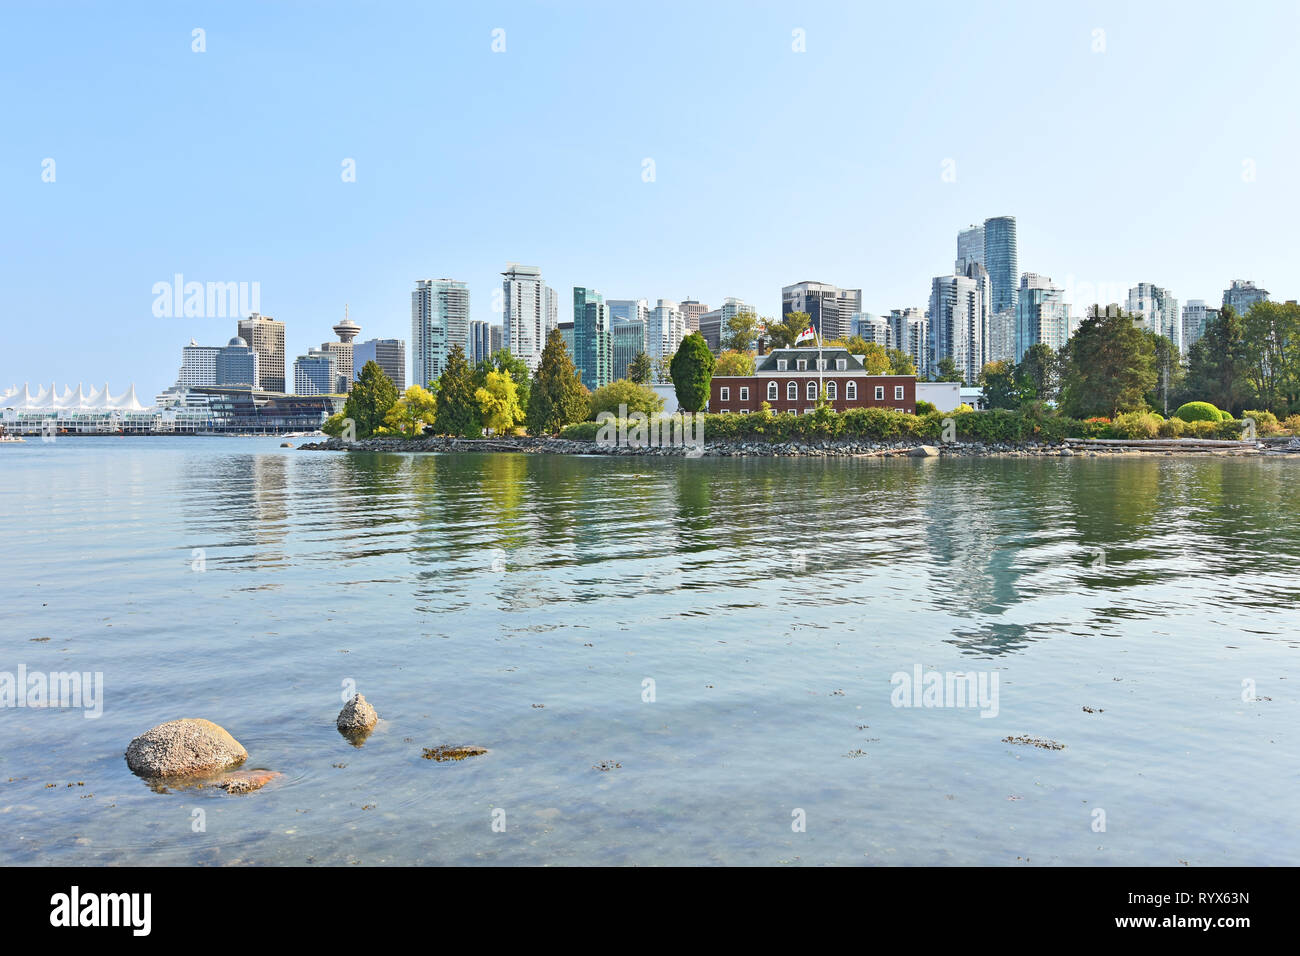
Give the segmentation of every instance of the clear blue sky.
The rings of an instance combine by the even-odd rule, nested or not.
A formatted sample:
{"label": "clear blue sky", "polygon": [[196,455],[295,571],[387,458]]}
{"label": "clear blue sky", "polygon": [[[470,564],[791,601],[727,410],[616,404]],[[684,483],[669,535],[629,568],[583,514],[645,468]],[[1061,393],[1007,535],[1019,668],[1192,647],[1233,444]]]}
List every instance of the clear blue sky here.
{"label": "clear blue sky", "polygon": [[[288,359],[325,340],[347,301],[363,335],[409,338],[409,290],[417,277],[454,277],[470,282],[474,317],[496,321],[492,295],[507,260],[542,266],[567,318],[575,283],[621,298],[743,298],[774,315],[782,285],[810,278],[863,289],[868,311],[925,303],[931,277],[951,269],[957,229],[997,214],[1018,217],[1021,271],[1122,288],[1142,279],[1215,303],[1231,277],[1255,278],[1278,298],[1300,297],[1299,5],[1295,3],[870,4],[270,3],[23,4],[6,0],[0,18],[0,211],[5,328],[0,383],[136,383],[143,399],[174,380],[183,343],[223,344],[234,332],[234,320],[154,318],[152,285],[180,272],[190,281],[259,281],[262,311],[288,323]],[[206,30],[206,53],[191,52],[193,28]],[[505,29],[506,52],[491,52],[493,29]],[[55,183],[41,182],[43,159],[55,159]],[[344,159],[356,160],[356,183],[341,181]],[[806,31],[806,53],[792,51],[794,29]],[[643,159],[655,160],[655,182],[642,181]],[[942,180],[943,160],[955,160],[956,182]],[[1243,160],[1254,161],[1255,181],[1243,180]],[[1094,52],[1095,30],[1104,30],[1105,52]]]}

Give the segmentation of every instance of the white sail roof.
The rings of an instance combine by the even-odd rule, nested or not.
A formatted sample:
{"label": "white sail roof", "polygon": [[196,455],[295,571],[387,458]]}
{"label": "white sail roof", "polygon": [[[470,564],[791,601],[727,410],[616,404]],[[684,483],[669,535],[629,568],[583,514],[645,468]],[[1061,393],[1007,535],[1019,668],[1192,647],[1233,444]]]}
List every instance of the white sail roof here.
{"label": "white sail roof", "polygon": [[80,383],[74,390],[71,386],[65,386],[61,395],[56,384],[47,387],[41,387],[33,394],[29,383],[24,383],[23,388],[11,387],[0,398],[0,407],[24,411],[48,412],[69,411],[144,411],[149,407],[139,402],[133,382],[126,391],[114,396],[106,383],[102,389],[91,388],[88,395]]}

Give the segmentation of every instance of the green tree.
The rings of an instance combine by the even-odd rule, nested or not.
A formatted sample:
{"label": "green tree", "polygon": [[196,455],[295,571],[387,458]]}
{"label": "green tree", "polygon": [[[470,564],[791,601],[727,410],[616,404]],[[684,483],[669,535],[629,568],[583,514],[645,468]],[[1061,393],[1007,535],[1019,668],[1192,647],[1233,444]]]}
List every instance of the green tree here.
{"label": "green tree", "polygon": [[585,420],[588,406],[587,394],[558,329],[552,329],[548,335],[537,372],[532,383],[525,418],[526,427],[530,435],[556,434],[566,425]]}
{"label": "green tree", "polygon": [[679,405],[684,411],[693,413],[699,411],[708,401],[715,359],[703,337],[698,331],[685,337],[671,361],[669,370]]}
{"label": "green tree", "polygon": [[752,353],[740,351],[726,351],[717,357],[713,375],[718,376],[746,376],[753,375],[755,371],[755,360]]}
{"label": "green tree", "polygon": [[890,365],[890,374],[897,375],[908,375],[915,376],[917,372],[916,366],[911,356],[907,353],[899,349],[888,349],[887,354]]}
{"label": "green tree", "polygon": [[1231,306],[1225,306],[1217,318],[1208,322],[1202,336],[1189,350],[1188,365],[1182,397],[1188,400],[1202,400],[1238,415],[1248,406],[1253,407],[1254,396],[1248,375],[1250,356],[1245,340],[1244,322]]}
{"label": "green tree", "polygon": [[475,396],[474,376],[467,363],[463,347],[457,343],[449,352],[446,367],[436,382],[437,411],[433,428],[437,434],[465,437],[481,436],[482,426],[479,405]]}
{"label": "green tree", "polygon": [[1028,348],[1015,368],[1016,378],[1022,401],[1056,401],[1059,395],[1059,383],[1061,364],[1060,356],[1049,345],[1040,342],[1032,345]]}
{"label": "green tree", "polygon": [[1180,396],[1185,375],[1178,347],[1170,338],[1147,330],[1143,331],[1151,341],[1153,352],[1153,368],[1156,374],[1156,382],[1153,388],[1145,397],[1146,403],[1152,408],[1160,410],[1164,416],[1168,416],[1171,407],[1176,408],[1178,404],[1176,400],[1171,404],[1170,398]]}
{"label": "green tree", "polygon": [[519,405],[523,408],[527,408],[531,379],[526,362],[521,358],[514,356],[509,349],[503,348],[479,362],[475,370],[475,388],[485,387],[488,373],[492,371],[507,372],[515,382]]}
{"label": "green tree", "polygon": [[782,321],[778,322],[772,320],[767,323],[767,335],[772,348],[787,348],[793,346],[797,337],[811,325],[811,317],[805,312],[792,312],[783,316]]}
{"label": "green tree", "polygon": [[486,373],[483,384],[474,391],[481,421],[497,435],[511,435],[516,426],[524,421],[525,413],[519,402],[518,389],[513,377],[508,371],[493,370]]}
{"label": "green tree", "polygon": [[629,380],[635,383],[644,385],[650,382],[654,374],[652,359],[643,351],[637,353],[628,367],[627,374]]}
{"label": "green tree", "polygon": [[720,342],[722,348],[737,351],[748,351],[758,337],[759,319],[755,313],[748,311],[741,311],[732,316],[728,321]]}
{"label": "green tree", "polygon": [[650,417],[663,411],[664,401],[652,388],[632,382],[627,379],[620,379],[597,389],[590,394],[588,401],[589,406],[588,419],[594,421],[601,412],[610,412],[616,415],[620,415],[620,406],[626,406],[625,412],[642,412]]}
{"label": "green tree", "polygon": [[934,380],[938,382],[954,382],[964,384],[964,375],[957,367],[954,360],[950,357],[944,357],[939,359],[936,365],[936,376]]}
{"label": "green tree", "polygon": [[1242,321],[1246,365],[1245,376],[1263,408],[1283,417],[1295,406],[1300,396],[1300,306],[1293,302],[1283,303],[1260,301],[1253,305]]}
{"label": "green tree", "polygon": [[892,365],[887,350],[876,342],[864,342],[862,351],[853,353],[862,355],[864,366],[868,374],[875,375],[884,375],[891,374]]}
{"label": "green tree", "polygon": [[436,419],[436,398],[431,392],[419,385],[411,385],[389,410],[384,419],[385,428],[408,437],[418,437],[422,435],[426,426],[432,426]]}
{"label": "green tree", "polygon": [[1085,319],[1065,347],[1062,374],[1062,407],[1067,414],[1079,418],[1102,416],[1114,417],[1123,412],[1146,410],[1144,396],[1155,386],[1154,346],[1151,340],[1134,322],[1134,317],[1118,309],[1114,315],[1095,315]]}
{"label": "green tree", "polygon": [[343,416],[354,420],[357,438],[369,438],[383,425],[385,416],[398,399],[396,387],[376,362],[368,361],[364,365],[345,402]]}
{"label": "green tree", "polygon": [[986,363],[981,373],[979,383],[982,387],[985,407],[991,409],[1018,409],[1024,398],[1015,363],[1007,360]]}

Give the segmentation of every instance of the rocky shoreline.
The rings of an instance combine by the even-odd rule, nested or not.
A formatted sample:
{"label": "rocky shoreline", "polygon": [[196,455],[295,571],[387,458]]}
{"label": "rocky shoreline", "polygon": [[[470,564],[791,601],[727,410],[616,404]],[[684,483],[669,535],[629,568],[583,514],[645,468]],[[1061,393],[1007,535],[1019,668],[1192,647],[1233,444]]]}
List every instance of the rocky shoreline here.
{"label": "rocky shoreline", "polygon": [[1081,441],[1020,443],[967,441],[933,445],[914,440],[876,441],[864,439],[828,439],[774,442],[747,440],[705,442],[701,454],[685,447],[633,447],[547,437],[511,437],[475,439],[436,437],[409,439],[385,437],[346,442],[337,438],[302,444],[299,450],[326,451],[430,453],[471,452],[500,452],[545,454],[681,457],[851,457],[859,458],[912,457],[1088,457],[1190,454],[1224,456],[1300,453],[1300,439],[1265,440],[1260,442],[1193,444],[1154,440],[1149,442],[1135,441],[1103,445]]}

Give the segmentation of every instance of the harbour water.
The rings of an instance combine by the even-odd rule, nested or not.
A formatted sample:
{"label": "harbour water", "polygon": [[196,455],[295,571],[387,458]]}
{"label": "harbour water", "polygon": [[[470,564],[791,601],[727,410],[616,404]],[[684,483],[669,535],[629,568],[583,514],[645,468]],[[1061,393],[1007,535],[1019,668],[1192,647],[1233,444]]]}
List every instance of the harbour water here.
{"label": "harbour water", "polygon": [[[103,673],[102,715],[76,707],[32,706],[0,709],[0,864],[994,864],[1300,864],[1300,828],[1296,827],[1300,557],[1295,462],[1239,458],[864,460],[735,460],[486,455],[342,454],[281,449],[277,439],[64,438],[11,445],[0,452],[0,673]],[[152,789],[126,769],[125,744],[151,726],[178,717],[205,717],[227,727],[250,751],[246,767],[279,770],[285,777],[254,794]],[[974,675],[996,694],[982,704],[895,692],[917,673]],[[360,749],[338,736],[333,719],[353,685],[383,718]],[[424,747],[482,745],[490,753],[455,763],[422,759]],[[1006,742],[1019,736],[1064,747]]]}

